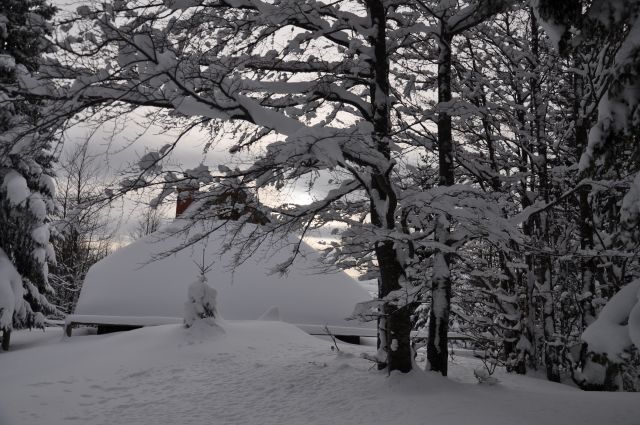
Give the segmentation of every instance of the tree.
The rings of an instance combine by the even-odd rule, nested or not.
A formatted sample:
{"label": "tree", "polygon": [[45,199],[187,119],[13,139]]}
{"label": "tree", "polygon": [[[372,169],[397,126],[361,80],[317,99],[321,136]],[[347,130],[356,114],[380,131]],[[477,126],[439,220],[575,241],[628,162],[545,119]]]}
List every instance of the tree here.
{"label": "tree", "polygon": [[[131,12],[124,7],[108,8],[114,12],[82,8],[79,12],[99,24],[99,30],[93,34],[93,51],[106,54],[105,60],[118,66],[86,86],[77,94],[88,101],[93,98],[102,102],[117,101],[162,108],[179,115],[198,118],[187,121],[193,126],[216,119],[234,120],[252,124],[245,129],[254,135],[239,139],[234,150],[253,149],[265,137],[275,132],[285,137],[285,141],[272,143],[251,167],[224,177],[241,178],[245,186],[281,186],[284,182],[329,169],[341,169],[345,173],[337,186],[323,199],[311,205],[281,207],[276,212],[290,223],[288,228],[307,229],[312,221],[339,219],[327,209],[352,192],[362,192],[369,201],[371,237],[368,248],[376,253],[380,272],[379,282],[382,316],[380,321],[382,362],[392,370],[409,371],[411,367],[409,313],[384,300],[391,292],[403,289],[400,282],[402,270],[397,258],[392,235],[396,224],[397,195],[391,177],[394,165],[391,155],[391,138],[388,40],[395,37],[387,21],[387,10],[381,1],[372,0],[357,4],[355,13],[344,1],[331,5],[313,2],[282,2],[277,4],[255,1],[241,3],[218,1],[210,4],[171,2],[166,6],[133,9],[137,17],[130,27],[121,27],[120,17]],[[314,115],[321,110],[325,119],[314,123]],[[199,41],[218,39],[210,48]],[[156,30],[167,24],[178,32]],[[102,50],[101,46],[120,46],[114,57],[111,47]],[[270,48],[281,41],[285,44],[279,51]],[[165,22],[163,16],[170,16],[172,23]]]}
{"label": "tree", "polygon": [[[424,22],[424,12],[414,0],[389,4],[379,0],[330,3],[289,1],[270,3],[257,0],[237,2],[173,1],[162,5],[142,1],[133,6],[118,2],[103,9],[83,6],[77,10],[83,19],[96,23],[96,30],[86,29],[83,37],[69,36],[58,44],[69,56],[49,64],[50,78],[77,77],[77,84],[63,87],[62,95],[73,96],[76,105],[124,105],[156,107],[180,118],[185,125],[183,135],[196,126],[210,125],[217,119],[239,123],[236,128],[245,131],[231,151],[251,150],[257,157],[251,165],[237,171],[225,170],[218,178],[238,180],[251,191],[270,186],[280,188],[295,181],[331,171],[336,178],[324,197],[308,205],[284,205],[271,209],[275,219],[256,232],[300,231],[302,237],[309,228],[340,220],[355,229],[344,239],[348,244],[360,247],[362,257],[374,258],[379,282],[377,313],[379,323],[380,367],[407,372],[413,366],[409,340],[413,302],[405,294],[415,292],[406,275],[407,238],[418,240],[432,232],[419,222],[408,237],[401,224],[402,210],[419,209],[434,196],[401,196],[395,175],[399,170],[398,159],[404,155],[398,131],[403,126],[391,116],[400,115],[398,100],[406,87],[406,80],[395,77],[396,65],[410,54],[416,36],[431,37],[438,32]],[[452,36],[510,5],[509,1],[481,1],[469,3],[447,16],[446,29]],[[49,82],[24,76],[25,87],[46,97],[60,98],[62,92]],[[438,334],[444,335],[439,345],[440,370],[446,373],[446,315],[438,317]],[[443,175],[452,176],[453,167],[444,129],[440,141]],[[447,213],[455,206],[445,204],[445,214],[438,214],[438,242],[445,240]],[[435,267],[443,279],[437,290],[448,287],[447,268]],[[82,59],[99,56],[108,68],[96,69],[93,60]],[[144,175],[132,181],[132,189],[146,183]],[[154,165],[144,169],[150,173],[157,171]],[[455,187],[453,196],[466,193]],[[443,201],[451,194],[437,193]],[[453,184],[451,177],[442,183]]]}
{"label": "tree", "polygon": [[130,238],[133,240],[139,239],[156,231],[159,229],[162,222],[162,218],[161,211],[153,207],[144,205],[141,214],[137,220],[133,229],[129,234]]}
{"label": "tree", "polygon": [[55,312],[55,308],[48,302],[46,295],[53,291],[48,281],[48,264],[55,261],[53,249],[50,243],[49,215],[54,209],[55,184],[53,179],[52,126],[38,126],[42,118],[52,109],[50,105],[29,96],[15,94],[20,74],[24,72],[37,72],[42,53],[49,51],[49,45],[44,37],[52,32],[49,22],[56,10],[43,0],[7,0],[0,3],[0,178],[2,182],[0,188],[0,253],[3,270],[0,285],[2,296],[0,300],[0,328],[3,332],[2,344],[4,349],[8,349],[10,333],[13,328],[44,326],[44,314]]}
{"label": "tree", "polygon": [[104,182],[105,170],[100,164],[97,157],[89,153],[89,139],[67,148],[63,157],[59,160],[56,170],[57,193],[56,197],[59,207],[54,216],[55,237],[53,243],[56,255],[56,263],[51,269],[50,278],[55,294],[49,300],[65,313],[72,312],[77,301],[84,279],[89,267],[109,253],[114,230],[110,224],[106,205],[103,201],[104,191],[107,186]]}
{"label": "tree", "polygon": [[[437,126],[438,166],[439,179],[438,186],[453,186],[455,182],[455,150],[452,127],[452,103],[453,53],[453,38],[507,8],[507,2],[484,2],[472,3],[462,8],[439,2],[433,5],[420,1],[419,4],[430,17],[436,20],[434,33],[437,41],[437,89],[438,95]],[[428,347],[428,362],[431,370],[440,372],[446,377],[448,362],[448,341],[449,319],[451,307],[452,285],[450,268],[453,257],[448,253],[436,250],[432,278],[432,303],[430,311]],[[436,241],[446,246],[456,245],[450,234],[452,216],[443,211],[435,222],[434,232]]]}
{"label": "tree", "polygon": [[[451,315],[479,339],[478,346],[493,346],[511,370],[522,372],[544,365],[549,379],[558,381],[570,366],[566,353],[606,300],[637,274],[638,212],[631,194],[637,167],[637,100],[626,96],[637,89],[637,49],[633,46],[638,5],[622,0],[609,8],[604,1],[537,2],[534,8],[521,9],[525,2],[486,0],[462,2],[347,0],[337,2],[236,0],[177,0],[160,3],[144,0],[78,8],[79,17],[62,25],[68,32],[58,42],[62,54],[48,62],[40,76],[20,70],[21,89],[42,99],[68,100],[59,109],[62,115],[93,108],[108,117],[144,107],[159,125],[181,129],[175,143],[143,156],[138,170],[121,184],[120,193],[157,184],[163,186],[158,201],[187,183],[203,188],[189,212],[192,219],[234,219],[238,226],[254,226],[250,232],[235,232],[239,246],[238,262],[252,254],[251,246],[275,232],[297,232],[302,238],[310,229],[342,222],[341,244],[330,245],[324,253],[336,266],[357,268],[378,279],[378,299],[357,308],[357,315],[379,320],[379,366],[407,372],[412,366],[409,333],[416,303],[430,302],[429,366],[432,370],[447,374],[447,336]],[[175,144],[197,127],[233,135],[232,153],[243,156],[242,165],[234,169],[222,166],[213,174],[204,165],[179,176],[161,164]],[[260,193],[328,179],[329,183],[310,204],[261,205]],[[284,272],[298,253],[295,245],[290,259],[278,267]],[[546,41],[539,28],[551,35]]]}
{"label": "tree", "polygon": [[[586,1],[575,0],[561,5],[546,1],[539,2],[537,12],[556,42],[561,53],[572,58],[576,88],[574,114],[574,143],[581,156],[579,164],[580,177],[586,181],[580,192],[580,247],[585,253],[585,260],[581,263],[583,326],[590,326],[596,317],[597,291],[603,299],[609,298],[627,282],[637,277],[637,263],[628,259],[638,250],[638,237],[630,229],[640,221],[634,209],[621,208],[621,205],[631,205],[635,197],[637,176],[640,171],[638,164],[638,97],[628,95],[638,91],[640,78],[637,35],[640,30],[640,6],[631,0],[612,3],[600,0]],[[583,369],[591,367],[589,358],[600,357],[583,346],[580,362]],[[578,383],[587,386],[591,385],[586,379]],[[610,361],[605,358],[599,365],[605,365]],[[606,384],[604,389],[612,389],[613,385]],[[593,255],[602,251],[605,255]]]}
{"label": "tree", "polygon": [[197,322],[201,321],[209,324],[213,324],[215,319],[218,315],[216,305],[217,291],[209,286],[207,282],[207,273],[213,265],[205,266],[204,257],[198,266],[199,270],[199,278],[189,286],[188,293],[188,298],[185,304],[185,310],[184,323],[187,328],[194,326]]}

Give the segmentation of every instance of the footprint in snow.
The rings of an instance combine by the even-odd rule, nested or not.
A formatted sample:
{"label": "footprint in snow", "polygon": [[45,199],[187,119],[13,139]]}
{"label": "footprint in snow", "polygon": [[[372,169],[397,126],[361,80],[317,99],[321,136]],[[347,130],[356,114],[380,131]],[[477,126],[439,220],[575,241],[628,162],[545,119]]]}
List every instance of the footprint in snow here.
{"label": "footprint in snow", "polygon": [[127,375],[126,374],[124,378],[128,379],[132,378],[136,378],[146,376],[150,374],[151,370],[141,370],[143,371],[134,372]]}

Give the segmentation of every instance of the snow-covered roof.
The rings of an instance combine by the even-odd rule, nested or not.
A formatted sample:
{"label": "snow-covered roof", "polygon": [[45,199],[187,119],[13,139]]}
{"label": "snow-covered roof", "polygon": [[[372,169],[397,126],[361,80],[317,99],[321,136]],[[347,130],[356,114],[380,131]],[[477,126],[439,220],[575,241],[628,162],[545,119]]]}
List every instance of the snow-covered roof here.
{"label": "snow-covered roof", "polygon": [[[290,246],[275,251],[271,242],[264,244],[243,263],[232,270],[231,266],[234,252],[225,248],[228,240],[224,228],[215,231],[204,239],[164,258],[151,260],[182,245],[203,233],[203,229],[221,224],[213,222],[192,226],[188,233],[175,233],[175,221],[173,226],[148,236],[118,250],[90,268],[85,280],[75,312],[78,315],[140,317],[183,317],[184,304],[187,299],[187,288],[199,275],[197,263],[202,263],[203,251],[205,264],[215,261],[207,274],[208,283],[218,291],[218,308],[222,318],[234,320],[251,320],[259,318],[272,307],[277,307],[282,320],[296,324],[325,325],[351,327],[372,327],[373,325],[344,319],[352,314],[355,304],[371,299],[367,291],[345,272],[329,273],[319,271],[319,253],[303,241],[300,255],[285,276],[271,273],[275,266],[285,261],[291,254]],[[293,237],[284,242],[294,242]]]}

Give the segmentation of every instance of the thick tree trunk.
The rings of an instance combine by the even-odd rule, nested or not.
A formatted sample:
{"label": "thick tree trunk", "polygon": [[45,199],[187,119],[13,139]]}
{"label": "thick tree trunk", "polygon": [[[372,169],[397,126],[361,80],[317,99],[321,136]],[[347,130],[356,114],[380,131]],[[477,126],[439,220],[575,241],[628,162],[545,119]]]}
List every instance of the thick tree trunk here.
{"label": "thick tree trunk", "polygon": [[451,285],[449,267],[443,253],[439,252],[435,254],[434,263],[434,268],[432,282],[432,301],[428,331],[427,358],[430,370],[440,372],[443,376],[447,376],[448,370],[448,326],[450,310],[451,290]]}
{"label": "thick tree trunk", "polygon": [[451,106],[445,103],[452,101],[451,87],[452,59],[451,45],[453,37],[443,28],[440,35],[439,47],[438,80],[438,95],[439,107],[443,109],[438,111],[438,118],[437,122],[438,130],[439,179],[439,185],[444,186],[450,186],[454,184],[453,145],[452,130],[452,121],[451,116],[447,110]]}
{"label": "thick tree trunk", "polygon": [[[430,370],[440,372],[444,377],[448,374],[448,337],[450,304],[452,288],[449,266],[451,260],[448,255],[437,251],[434,258],[432,285],[432,301],[430,313],[429,330],[427,348],[427,357]],[[454,184],[453,141],[452,134],[452,119],[447,109],[452,98],[451,91],[451,75],[452,57],[451,49],[452,35],[448,33],[444,23],[442,27],[439,44],[440,54],[438,68],[438,98],[441,109],[438,113],[439,186],[450,186]],[[436,226],[436,239],[446,245],[449,233],[449,219],[444,215],[438,218]]]}
{"label": "thick tree trunk", "polygon": [[3,330],[2,337],[2,348],[4,351],[8,351],[10,346],[10,339],[11,331],[9,330]]}
{"label": "thick tree trunk", "polygon": [[[379,370],[386,367],[390,371],[397,370],[408,373],[412,368],[412,354],[410,342],[410,333],[411,329],[410,310],[407,306],[399,306],[386,302],[383,306],[383,316],[379,322],[379,346],[386,354],[386,362],[378,363]],[[386,242],[376,247],[376,253],[379,264],[380,276],[378,281],[379,287],[379,296],[382,300],[390,293],[401,288],[398,282],[403,270],[397,261],[395,250],[391,242]]]}
{"label": "thick tree trunk", "polygon": [[[396,226],[396,218],[397,198],[390,175],[391,171],[390,138],[391,131],[390,108],[389,62],[386,43],[386,10],[382,0],[367,0],[367,5],[373,25],[377,32],[369,38],[374,50],[374,57],[371,63],[374,77],[370,90],[374,132],[373,137],[377,148],[389,161],[389,168],[379,169],[371,174],[371,202],[370,207],[372,223],[382,230],[394,230]],[[398,305],[385,301],[382,307],[382,317],[379,321],[378,337],[379,351],[385,354],[386,360],[380,359],[379,368],[386,368],[390,371],[397,370],[408,373],[412,368],[413,359],[410,341],[411,322],[410,317],[411,312],[409,306]],[[384,300],[391,292],[401,289],[400,280],[403,270],[398,258],[392,241],[377,242],[375,249],[380,275],[378,282],[378,298]]]}

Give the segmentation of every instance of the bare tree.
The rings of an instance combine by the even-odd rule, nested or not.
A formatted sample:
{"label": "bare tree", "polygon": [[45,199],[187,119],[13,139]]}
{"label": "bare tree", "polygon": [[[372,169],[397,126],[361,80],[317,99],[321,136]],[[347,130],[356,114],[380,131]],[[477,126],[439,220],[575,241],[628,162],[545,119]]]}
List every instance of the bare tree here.
{"label": "bare tree", "polygon": [[144,205],[136,221],[133,229],[129,233],[130,240],[137,240],[158,230],[162,223],[163,215],[161,210],[148,205]]}
{"label": "bare tree", "polygon": [[109,208],[102,201],[107,171],[97,156],[91,155],[89,151],[89,140],[87,139],[66,150],[59,162],[57,173],[57,200],[60,207],[54,225],[57,232],[54,242],[57,264],[51,268],[51,282],[56,293],[52,300],[61,310],[68,313],[72,311],[77,301],[84,277],[91,265],[98,261],[109,253],[117,226],[111,225],[112,220],[109,216]]}

